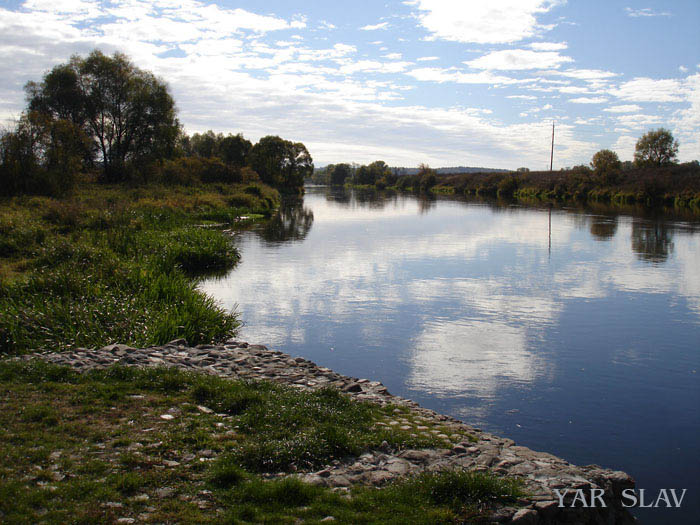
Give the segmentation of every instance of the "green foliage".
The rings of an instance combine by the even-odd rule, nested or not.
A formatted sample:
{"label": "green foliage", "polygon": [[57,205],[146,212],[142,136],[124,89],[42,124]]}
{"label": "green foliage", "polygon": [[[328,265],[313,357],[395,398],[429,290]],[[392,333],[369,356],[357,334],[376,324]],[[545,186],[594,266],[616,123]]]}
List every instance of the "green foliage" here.
{"label": "green foliage", "polygon": [[302,143],[294,143],[276,136],[266,136],[253,146],[248,155],[248,163],[253,170],[258,173],[263,183],[289,191],[298,191],[303,187],[304,179],[313,173],[313,161],[306,148]]}
{"label": "green foliage", "polygon": [[63,195],[73,188],[87,139],[80,129],[66,119],[50,120],[45,115],[34,112],[22,116],[16,125],[14,131],[7,132],[0,136],[0,194],[9,195],[28,193],[50,195]]}
{"label": "green foliage", "polygon": [[354,170],[353,183],[357,185],[374,185],[376,181],[391,174],[390,169],[384,161],[378,160],[367,165],[363,165]]}
{"label": "green foliage", "polygon": [[204,273],[216,274],[229,270],[239,258],[229,236],[216,230],[192,226],[206,220],[235,224],[240,216],[253,213],[269,215],[280,200],[276,191],[259,183],[244,186],[158,187],[128,189],[95,185],[75,191],[86,193],[61,200],[36,197],[11,200],[0,213],[0,258],[24,273],[10,281],[0,274],[0,353],[20,353],[30,349],[46,348],[61,349],[73,346],[100,346],[113,342],[146,345],[163,343],[182,336],[194,344],[220,340],[230,335],[238,324],[236,317],[220,308],[215,301],[197,290],[193,279]]}
{"label": "green foliage", "polygon": [[217,158],[226,165],[231,167],[240,169],[246,164],[247,156],[252,147],[251,142],[244,138],[240,133],[236,135],[229,134],[225,136],[220,133],[216,134],[211,129],[202,134],[196,133],[190,137],[183,135],[179,137],[181,153],[188,156],[196,156],[207,159]]}
{"label": "green foliage", "polygon": [[433,170],[426,164],[421,164],[419,167],[419,172],[417,176],[419,179],[419,186],[421,192],[428,192],[431,188],[437,184],[437,179],[435,170]]}
{"label": "green foliage", "polygon": [[634,157],[636,165],[642,167],[656,166],[657,167],[669,165],[676,162],[679,144],[673,137],[670,131],[662,128],[648,132],[639,139],[636,144]]}
{"label": "green foliage", "polygon": [[92,146],[81,150],[89,160],[95,157],[103,164],[103,178],[107,181],[119,181],[129,178],[132,171],[155,159],[166,158],[173,155],[179,127],[175,112],[175,105],[166,85],[152,74],[137,68],[124,54],[116,53],[110,57],[96,49],[85,58],[74,55],[67,64],[60,64],[47,73],[40,84],[31,82],[25,87],[30,109],[40,113],[52,121],[68,121],[81,130],[92,139]]}
{"label": "green foliage", "polygon": [[617,154],[611,150],[603,149],[594,154],[592,158],[591,165],[596,174],[600,175],[616,171],[621,169],[622,165]]}
{"label": "green foliage", "polygon": [[498,196],[503,197],[512,197],[518,187],[518,182],[516,178],[512,176],[506,176],[498,183],[498,187],[497,192]]}
{"label": "green foliage", "polygon": [[352,177],[353,173],[353,169],[349,164],[345,163],[334,165],[329,165],[328,170],[329,183],[332,185],[344,185],[346,181]]}

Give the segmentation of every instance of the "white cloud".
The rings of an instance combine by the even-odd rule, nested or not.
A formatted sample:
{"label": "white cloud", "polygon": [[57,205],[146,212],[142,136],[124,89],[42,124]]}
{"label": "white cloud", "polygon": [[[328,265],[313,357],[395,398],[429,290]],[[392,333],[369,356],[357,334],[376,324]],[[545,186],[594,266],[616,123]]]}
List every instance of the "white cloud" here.
{"label": "white cloud", "polygon": [[532,100],[536,100],[539,98],[538,97],[530,95],[510,95],[505,98],[512,99]]}
{"label": "white cloud", "polygon": [[673,79],[656,79],[641,77],[624,83],[618,87],[610,90],[611,94],[623,100],[634,102],[682,102],[685,98],[682,91],[682,85],[680,81]]}
{"label": "white cloud", "polygon": [[384,30],[388,29],[390,23],[386,22],[382,22],[374,25],[368,25],[358,28],[361,30],[365,31]]}
{"label": "white cloud", "polygon": [[679,139],[679,159],[686,161],[700,159],[700,72],[686,78],[684,84],[687,94],[687,100],[689,107],[679,110],[674,116],[672,122],[674,135]]}
{"label": "white cloud", "polygon": [[417,0],[413,3],[419,12],[418,17],[423,27],[432,34],[433,38],[460,42],[481,43],[512,43],[531,37],[549,28],[538,23],[537,15],[548,12],[562,1],[556,0],[491,0],[487,2],[480,0]]}
{"label": "white cloud", "polygon": [[382,56],[385,58],[392,60],[399,60],[402,58],[402,54],[400,53],[390,53]]}
{"label": "white cloud", "polygon": [[682,65],[680,65],[679,68],[678,68],[681,73],[687,73],[689,70],[686,66]]}
{"label": "white cloud", "polygon": [[672,14],[668,12],[657,12],[650,8],[646,8],[636,9],[630,7],[626,7],[625,10],[628,16],[633,18],[644,17],[656,17],[661,16],[668,17]]}
{"label": "white cloud", "polygon": [[508,84],[517,83],[517,80],[507,77],[494,75],[489,72],[467,73],[461,71],[454,68],[445,69],[437,68],[417,68],[407,72],[407,75],[421,81],[428,81],[441,83],[448,82],[452,82],[462,84]]}
{"label": "white cloud", "polygon": [[612,106],[603,110],[603,111],[613,113],[632,113],[640,111],[642,109],[641,106],[634,104],[630,105],[620,105]]}
{"label": "white cloud", "polygon": [[566,69],[568,70],[548,72],[551,74],[559,75],[571,78],[588,81],[599,81],[609,79],[619,75],[619,74],[612,72],[602,70],[588,69]]}
{"label": "white cloud", "polygon": [[568,44],[564,42],[557,43],[549,42],[537,42],[529,44],[529,47],[537,51],[558,51],[563,50],[568,48]]}
{"label": "white cloud", "polygon": [[570,99],[567,101],[573,103],[586,104],[599,104],[604,103],[608,101],[608,99],[603,97],[581,97],[577,98]]}
{"label": "white cloud", "polygon": [[559,92],[567,94],[590,94],[591,92],[590,87],[574,86],[563,86],[557,89]]}
{"label": "white cloud", "polygon": [[494,70],[523,70],[556,68],[563,64],[574,60],[569,57],[563,56],[556,52],[548,51],[539,52],[530,50],[518,49],[508,50],[495,51],[465,63],[471,67],[479,69]]}
{"label": "white cloud", "polygon": [[416,59],[418,62],[431,61],[439,60],[439,57],[435,56],[424,56],[426,57],[421,57]]}
{"label": "white cloud", "polygon": [[662,123],[662,119],[658,116],[654,115],[640,114],[634,114],[630,115],[622,115],[615,117],[618,123],[626,128],[635,129],[639,129]]}

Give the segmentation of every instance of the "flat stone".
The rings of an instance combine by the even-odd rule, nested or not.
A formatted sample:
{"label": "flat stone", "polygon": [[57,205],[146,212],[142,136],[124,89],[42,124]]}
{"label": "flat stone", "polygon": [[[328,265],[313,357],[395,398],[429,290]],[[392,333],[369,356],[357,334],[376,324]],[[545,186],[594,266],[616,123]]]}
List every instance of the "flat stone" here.
{"label": "flat stone", "polygon": [[519,509],[513,516],[511,520],[511,524],[528,525],[533,525],[537,523],[539,519],[537,511],[530,509]]}
{"label": "flat stone", "polygon": [[394,476],[390,473],[386,471],[382,470],[378,470],[376,471],[372,471],[369,476],[369,481],[374,485],[380,485],[386,482],[391,480]]}
{"label": "flat stone", "polygon": [[174,495],[176,491],[175,490],[174,488],[168,487],[164,487],[156,490],[155,493],[157,497],[163,499],[168,498]]}

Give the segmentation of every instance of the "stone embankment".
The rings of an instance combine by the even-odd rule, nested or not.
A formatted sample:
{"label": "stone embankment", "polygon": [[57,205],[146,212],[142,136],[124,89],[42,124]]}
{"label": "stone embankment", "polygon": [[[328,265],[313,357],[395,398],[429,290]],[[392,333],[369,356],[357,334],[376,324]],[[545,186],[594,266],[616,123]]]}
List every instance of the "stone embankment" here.
{"label": "stone embankment", "polygon": [[[395,478],[422,471],[453,468],[492,471],[498,474],[519,477],[524,481],[527,497],[514,506],[496,509],[490,519],[494,523],[547,524],[553,523],[614,524],[633,523],[633,518],[621,505],[621,490],[634,487],[634,480],[624,472],[608,470],[597,466],[576,466],[550,454],[518,446],[510,439],[494,436],[457,420],[422,407],[412,401],[393,395],[379,382],[344,376],[300,357],[295,358],[281,352],[234,340],[221,345],[200,345],[190,348],[184,340],[176,340],[163,346],[138,349],[118,344],[96,349],[81,349],[60,353],[39,353],[23,356],[19,359],[37,358],[83,370],[106,367],[116,364],[131,366],[168,366],[234,378],[277,381],[297,388],[311,389],[329,386],[335,387],[359,400],[382,404],[393,404],[408,407],[418,421],[425,421],[425,429],[438,427],[450,448],[393,451],[388,448],[369,452],[351,460],[337,460],[320,471],[296,474],[306,481],[343,490],[354,484],[382,485]],[[590,504],[591,489],[602,489],[604,508],[598,498],[594,507],[571,506],[577,489],[582,489]],[[387,424],[405,426],[409,421],[398,419]],[[568,490],[562,506],[557,491],[561,494]]]}

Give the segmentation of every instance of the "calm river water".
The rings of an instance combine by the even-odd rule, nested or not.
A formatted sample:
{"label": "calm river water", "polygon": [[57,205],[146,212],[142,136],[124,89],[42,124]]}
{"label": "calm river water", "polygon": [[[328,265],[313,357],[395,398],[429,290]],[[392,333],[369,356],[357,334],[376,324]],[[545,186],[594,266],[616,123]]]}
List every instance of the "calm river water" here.
{"label": "calm river water", "polygon": [[384,196],[318,187],[308,189],[303,201],[286,205],[270,224],[236,235],[243,260],[226,278],[203,281],[201,288],[240,314],[245,323],[240,338],[309,359],[347,375],[382,381],[392,392],[532,448],[550,452],[578,464],[594,463],[630,473],[651,499],[662,488],[688,489],[681,510],[659,508],[635,511],[643,523],[697,523],[700,518],[700,221],[603,210],[592,211],[492,205],[447,199],[427,200],[401,195]]}

